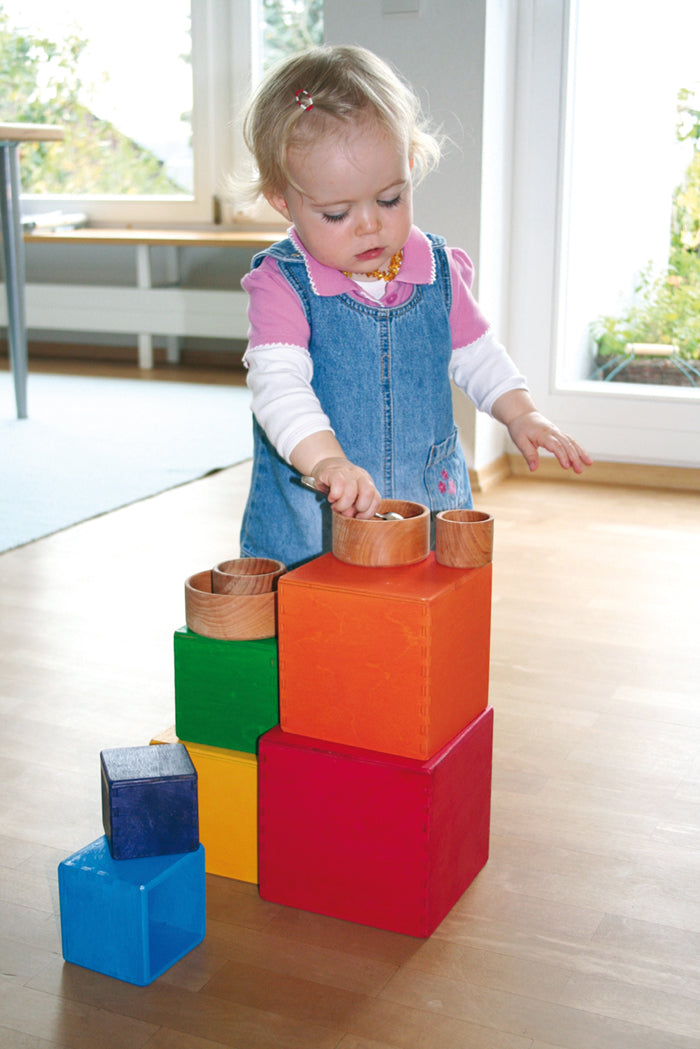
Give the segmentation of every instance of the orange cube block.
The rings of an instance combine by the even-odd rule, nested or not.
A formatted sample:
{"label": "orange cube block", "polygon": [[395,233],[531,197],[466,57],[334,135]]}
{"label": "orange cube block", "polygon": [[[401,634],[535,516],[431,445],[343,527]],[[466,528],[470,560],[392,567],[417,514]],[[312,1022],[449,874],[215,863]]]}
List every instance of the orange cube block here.
{"label": "orange cube block", "polygon": [[415,565],[386,568],[354,566],[327,554],[281,576],[278,591],[278,632],[280,688],[280,720],[282,731],[426,761],[486,709],[488,701],[492,567],[457,569],[440,566],[432,555]]}

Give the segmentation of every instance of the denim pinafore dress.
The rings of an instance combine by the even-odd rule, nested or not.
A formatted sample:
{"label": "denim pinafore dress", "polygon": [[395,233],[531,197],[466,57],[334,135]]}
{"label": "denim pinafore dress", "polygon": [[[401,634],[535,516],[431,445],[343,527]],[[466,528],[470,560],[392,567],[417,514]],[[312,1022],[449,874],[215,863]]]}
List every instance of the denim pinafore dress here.
{"label": "denim pinafore dress", "polygon": [[[360,303],[349,295],[319,296],[312,289],[303,256],[287,238],[254,257],[253,268],[268,254],[272,255],[303,306],[311,331],[309,350],[313,364],[312,386],[348,459],[368,470],[383,497],[420,502],[435,512],[442,510],[473,506],[467,469],[454,420],[448,368],[452,347],[450,328],[451,283],[444,239],[430,235],[433,250],[435,277],[431,284],[416,285],[407,302],[392,308]],[[279,559],[289,568],[331,550],[331,511],[326,501],[301,486],[298,473],[278,455],[255,419],[251,486],[241,528],[241,555]]]}

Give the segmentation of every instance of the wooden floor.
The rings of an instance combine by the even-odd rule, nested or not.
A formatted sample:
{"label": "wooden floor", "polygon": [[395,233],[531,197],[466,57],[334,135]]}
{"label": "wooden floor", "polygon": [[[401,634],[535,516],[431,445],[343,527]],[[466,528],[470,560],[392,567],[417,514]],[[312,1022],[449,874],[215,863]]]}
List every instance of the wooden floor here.
{"label": "wooden floor", "polygon": [[56,872],[59,861],[101,834],[99,750],[143,743],[174,722],[172,633],[184,620],[184,577],[237,554],[237,535],[249,472],[242,465],[0,556],[0,1049],[219,1049],[697,1049],[700,1043],[700,680],[699,632],[700,495],[512,479],[477,499],[496,516],[491,700],[496,714],[491,859],[430,940],[422,941],[291,910],[261,901],[253,885],[207,877],[208,932],[204,943],[148,988],[138,988],[62,962]]}

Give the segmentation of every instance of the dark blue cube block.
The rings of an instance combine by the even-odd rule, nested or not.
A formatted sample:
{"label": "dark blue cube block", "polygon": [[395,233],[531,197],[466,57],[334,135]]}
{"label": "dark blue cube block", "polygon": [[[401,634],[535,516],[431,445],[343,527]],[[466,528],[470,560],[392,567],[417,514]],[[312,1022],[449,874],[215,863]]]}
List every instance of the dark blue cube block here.
{"label": "dark blue cube block", "polygon": [[102,806],[103,824],[112,857],[119,861],[195,851],[199,845],[197,773],[184,744],[172,744],[112,749],[101,751]]}
{"label": "dark blue cube block", "polygon": [[63,957],[69,962],[139,986],[149,984],[202,941],[206,930],[205,850],[200,845],[196,852],[123,861],[114,861],[105,837],[101,837],[59,864],[58,875]]}

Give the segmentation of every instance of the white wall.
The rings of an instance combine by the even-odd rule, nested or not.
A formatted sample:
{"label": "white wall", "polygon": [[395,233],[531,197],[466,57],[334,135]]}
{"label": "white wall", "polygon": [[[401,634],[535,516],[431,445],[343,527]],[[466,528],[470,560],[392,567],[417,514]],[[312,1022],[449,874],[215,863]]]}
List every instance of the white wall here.
{"label": "white wall", "polygon": [[[480,244],[478,293],[481,306],[502,342],[510,345],[509,304],[511,273],[510,265],[512,213],[513,128],[517,0],[487,0],[486,16],[484,76],[483,131]],[[473,465],[478,469],[494,461],[502,454],[507,442],[504,429],[484,414],[473,411],[475,429]]]}
{"label": "white wall", "polygon": [[[325,34],[328,44],[356,44],[370,48],[392,64],[413,86],[432,121],[441,126],[454,143],[437,172],[430,176],[416,194],[416,220],[422,228],[445,235],[449,242],[469,246],[474,259],[478,263],[481,195],[481,168],[485,0],[409,0],[408,7],[417,3],[420,12],[409,14],[382,14],[383,0],[325,0],[324,12]],[[393,0],[392,7],[400,6],[400,0]]]}

